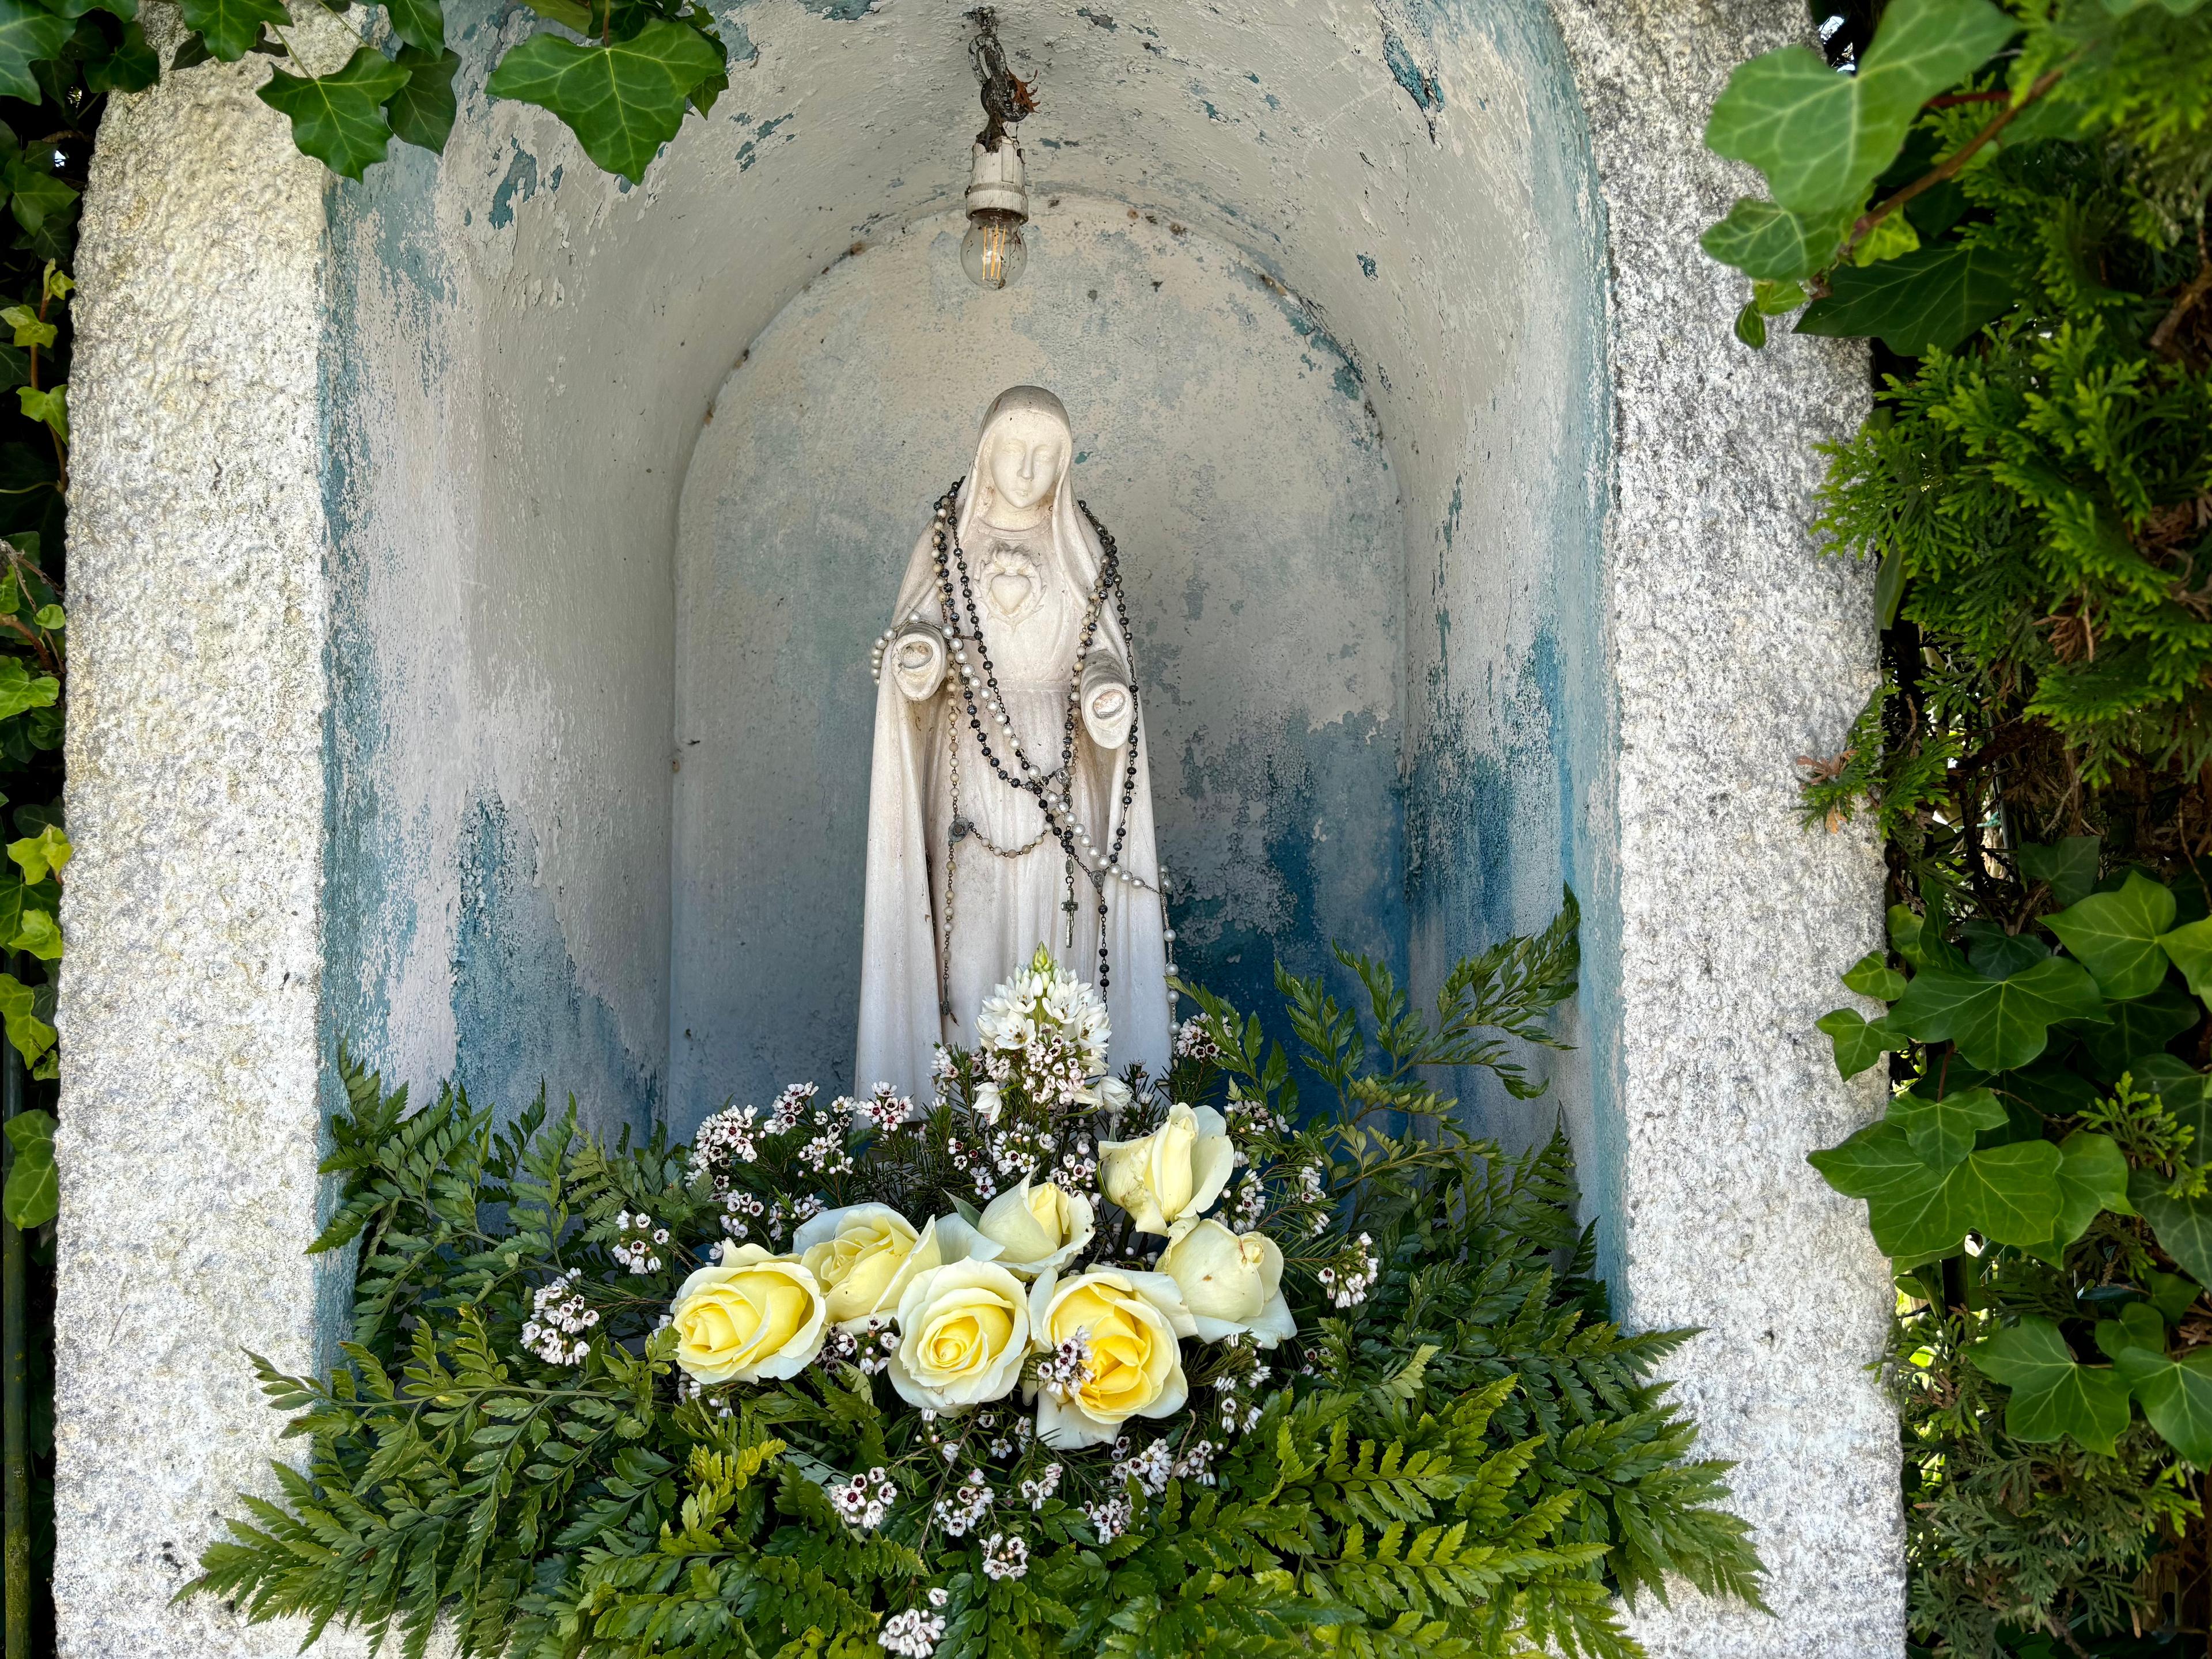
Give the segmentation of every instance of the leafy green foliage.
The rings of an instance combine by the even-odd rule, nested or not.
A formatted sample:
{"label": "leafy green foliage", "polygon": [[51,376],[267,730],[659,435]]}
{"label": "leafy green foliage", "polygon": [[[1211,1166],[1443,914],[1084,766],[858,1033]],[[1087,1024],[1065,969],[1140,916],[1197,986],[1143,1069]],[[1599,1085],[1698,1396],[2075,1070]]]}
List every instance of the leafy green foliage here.
{"label": "leafy green foliage", "polygon": [[53,1153],[55,1120],[43,1110],[30,1110],[9,1119],[3,1128],[11,1150],[10,1166],[0,1202],[9,1222],[18,1228],[37,1227],[54,1218],[58,1212],[58,1177]]}
{"label": "leafy green foliage", "polygon": [[[328,1377],[291,1376],[257,1361],[264,1391],[307,1443],[303,1468],[279,1468],[276,1501],[248,1498],[191,1589],[234,1600],[254,1620],[297,1613],[315,1634],[337,1621],[420,1656],[443,1617],[463,1655],[875,1654],[890,1617],[937,1617],[941,1659],[1061,1654],[1299,1656],[1324,1644],[1361,1656],[1521,1656],[1534,1645],[1596,1659],[1637,1656],[1615,1599],[1667,1595],[1671,1580],[1757,1603],[1759,1577],[1743,1523],[1723,1512],[1725,1465],[1692,1458],[1694,1432],[1651,1373],[1687,1333],[1625,1334],[1608,1319],[1563,1138],[1516,1158],[1463,1134],[1415,1071],[1474,1065],[1538,1093],[1510,1045],[1553,1042],[1544,1018],[1572,989],[1577,963],[1571,907],[1557,925],[1461,964],[1430,1018],[1374,963],[1352,957],[1367,999],[1356,1012],[1285,975],[1300,1053],[1265,1045],[1258,1022],[1205,997],[1206,1042],[1166,1079],[1174,1097],[1222,1100],[1285,1259],[1299,1338],[1266,1354],[1225,1344],[1188,1359],[1207,1413],[1155,1426],[1176,1462],[1140,1478],[1111,1450],[1055,1452],[1017,1431],[1011,1409],[927,1419],[897,1405],[884,1377],[830,1356],[783,1382],[682,1387],[657,1316],[723,1220],[721,1200],[684,1147],[593,1142],[539,1101],[507,1128],[453,1088],[419,1110],[342,1055],[345,1102],[325,1168],[343,1187],[318,1252],[356,1249],[353,1340]],[[944,1125],[848,1134],[848,1197],[894,1164],[908,1185],[927,1171]],[[555,1276],[599,1316],[580,1364],[551,1364],[524,1333]],[[1377,1271],[1364,1299],[1331,1298],[1320,1272],[1340,1254],[1322,1229],[1364,1228]],[[874,1468],[897,1490],[874,1530],[845,1518],[828,1490]],[[802,1128],[760,1133],[760,1191],[798,1192]],[[642,1272],[612,1254],[641,1209],[667,1231],[666,1260]],[[994,1492],[981,1533],[947,1525],[941,1500],[970,1480]],[[1318,1079],[1338,1109],[1297,1123],[1293,1068]],[[1024,1542],[1024,1572],[986,1571],[1003,1534]]]}
{"label": "leafy green foliage", "polygon": [[393,131],[382,107],[410,85],[410,70],[367,46],[356,49],[340,70],[318,77],[301,77],[276,70],[258,92],[261,100],[289,118],[297,147],[343,176],[358,179],[368,166],[383,159]]}
{"label": "leafy green foliage", "polygon": [[547,33],[533,36],[507,53],[486,85],[491,95],[539,105],[567,122],[596,164],[636,183],[661,145],[675,136],[695,94],[704,83],[724,74],[726,53],[714,36],[679,22],[657,18],[630,38],[601,46],[580,46]]}

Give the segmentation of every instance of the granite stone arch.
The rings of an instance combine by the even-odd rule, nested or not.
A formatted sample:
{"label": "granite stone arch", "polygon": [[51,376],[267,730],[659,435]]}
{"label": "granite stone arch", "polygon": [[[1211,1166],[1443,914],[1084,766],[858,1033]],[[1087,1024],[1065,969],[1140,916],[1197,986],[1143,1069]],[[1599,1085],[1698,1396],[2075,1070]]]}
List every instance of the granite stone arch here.
{"label": "granite stone arch", "polygon": [[[1587,977],[1553,1097],[1534,1109],[1475,1093],[1469,1111],[1510,1141],[1567,1122],[1624,1321],[1705,1328],[1670,1366],[1770,1564],[1775,1620],[1680,1597],[1636,1619],[1655,1656],[1901,1655],[1904,1592],[1894,1420],[1872,1378],[1889,1291],[1862,1221],[1802,1161],[1874,1112],[1871,1088],[1838,1084],[1811,1024],[1879,926],[1871,839],[1798,828],[1790,762],[1833,747],[1874,677],[1866,583],[1808,543],[1814,444],[1856,416],[1864,360],[1846,346],[1786,339],[1756,360],[1729,342],[1730,279],[1693,246],[1739,182],[1696,138],[1728,68],[1796,27],[1779,0],[1380,0],[1364,5],[1002,3],[1003,32],[1048,101],[1022,131],[1040,206],[1026,299],[962,290],[949,253],[973,106],[958,9],[909,0],[749,0],[724,10],[732,88],[631,190],[599,175],[550,118],[481,94],[495,47],[532,27],[520,9],[456,6],[464,109],[443,161],[400,149],[362,185],[331,182],[251,93],[258,66],[198,66],[108,115],[86,205],[74,375],[69,961],[64,997],[58,1607],[70,1656],[290,1652],[299,1633],[169,1601],[236,1488],[264,1489],[277,1441],[239,1351],[312,1364],[338,1332],[334,1285],[300,1255],[326,1198],[313,1170],[339,1036],[419,1090],[451,1073],[511,1104],[545,1078],[601,1122],[695,1120],[702,1101],[840,1037],[836,1007],[775,1054],[701,1042],[767,990],[714,979],[749,947],[834,981],[837,894],[814,864],[763,862],[798,822],[847,835],[852,801],[775,757],[832,753],[877,616],[822,600],[963,464],[978,399],[1003,380],[1091,374],[1098,441],[1078,475],[1130,545],[1202,541],[1212,587],[1167,558],[1139,602],[1161,671],[1170,766],[1202,969],[1225,977],[1363,923],[1418,986],[1464,948],[1545,919],[1565,880],[1584,902]],[[1200,647],[1237,633],[1281,643],[1266,674],[1208,678]],[[794,780],[786,816],[735,822],[714,805],[751,775]],[[901,451],[860,477],[849,411],[866,392]],[[818,963],[779,910],[830,915]]]}

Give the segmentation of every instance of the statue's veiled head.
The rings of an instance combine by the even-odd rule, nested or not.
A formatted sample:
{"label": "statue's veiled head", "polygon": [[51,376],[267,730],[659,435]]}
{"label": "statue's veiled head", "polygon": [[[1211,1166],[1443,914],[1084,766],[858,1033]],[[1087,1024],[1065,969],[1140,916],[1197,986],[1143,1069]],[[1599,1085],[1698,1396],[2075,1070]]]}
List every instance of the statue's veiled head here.
{"label": "statue's veiled head", "polygon": [[1066,476],[1073,452],[1073,431],[1065,408],[1055,395],[1043,388],[1022,385],[1002,392],[994,402],[985,419],[978,448],[975,472],[976,505],[988,518],[1029,517],[1052,501]]}

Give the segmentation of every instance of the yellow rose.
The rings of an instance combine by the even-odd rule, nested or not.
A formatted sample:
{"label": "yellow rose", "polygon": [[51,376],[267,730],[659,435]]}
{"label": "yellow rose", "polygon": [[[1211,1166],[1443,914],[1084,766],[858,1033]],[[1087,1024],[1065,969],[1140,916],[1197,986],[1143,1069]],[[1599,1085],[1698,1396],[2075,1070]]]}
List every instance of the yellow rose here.
{"label": "yellow rose", "polygon": [[896,1304],[890,1290],[918,1244],[917,1230],[898,1212],[881,1204],[860,1204],[823,1212],[799,1226],[793,1235],[793,1249],[826,1292],[830,1321],[842,1328],[857,1328],[876,1315],[887,1316]]}
{"label": "yellow rose", "polygon": [[788,1257],[773,1256],[759,1244],[723,1248],[721,1265],[697,1269],[684,1282],[672,1307],[672,1322],[678,1334],[677,1363],[700,1383],[774,1380],[789,1377],[816,1358],[824,1342],[827,1306],[821,1289],[802,1264]]}
{"label": "yellow rose", "polygon": [[981,1213],[977,1228],[985,1238],[1001,1247],[996,1261],[1024,1279],[1063,1267],[1090,1242],[1095,1231],[1094,1212],[1089,1200],[1079,1194],[1069,1194],[1050,1181],[1033,1187],[1028,1175],[1017,1186],[997,1195]]}
{"label": "yellow rose", "polygon": [[1106,1196],[1129,1213],[1136,1231],[1169,1237],[1177,1221],[1200,1215],[1218,1199],[1233,1169],[1235,1154],[1222,1114],[1209,1106],[1195,1109],[1177,1102],[1170,1106],[1166,1121],[1151,1134],[1129,1141],[1101,1143],[1099,1179]]}
{"label": "yellow rose", "polygon": [[1173,1279],[1182,1294],[1202,1340],[1217,1341],[1238,1333],[1250,1333],[1261,1347],[1272,1347],[1297,1332],[1280,1286],[1284,1264],[1281,1250],[1272,1240],[1256,1232],[1237,1235],[1218,1221],[1208,1219],[1193,1224],[1170,1243],[1157,1262],[1158,1270]]}
{"label": "yellow rose", "polygon": [[896,1389],[908,1403],[940,1411],[958,1411],[1000,1399],[1013,1390],[1030,1346],[1030,1314],[1024,1285],[995,1261],[970,1260],[949,1263],[915,1274],[904,1291],[896,1311],[901,1339],[886,1367]]}
{"label": "yellow rose", "polygon": [[1080,1337],[1085,1354],[1085,1375],[1070,1388],[1041,1388],[1036,1399],[1038,1437],[1051,1448],[1076,1448],[1112,1441],[1130,1416],[1165,1417],[1182,1408],[1188,1395],[1178,1338],[1195,1334],[1195,1325],[1174,1281],[1163,1273],[1095,1268],[1061,1283],[1047,1274],[1030,1289],[1031,1317],[1040,1350],[1056,1350]]}

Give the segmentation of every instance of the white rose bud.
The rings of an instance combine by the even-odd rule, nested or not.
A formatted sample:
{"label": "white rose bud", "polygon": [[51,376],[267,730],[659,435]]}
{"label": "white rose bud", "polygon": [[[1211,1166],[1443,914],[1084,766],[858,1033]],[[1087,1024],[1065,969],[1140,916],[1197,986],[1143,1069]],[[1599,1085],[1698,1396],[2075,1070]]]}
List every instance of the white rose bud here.
{"label": "white rose bud", "polygon": [[1179,1102],[1171,1105],[1165,1122],[1152,1133],[1133,1140],[1101,1143],[1099,1180],[1106,1196],[1129,1213],[1137,1232],[1170,1236],[1176,1222],[1201,1215],[1218,1197],[1233,1170],[1235,1153],[1223,1115],[1209,1106],[1195,1109]]}
{"label": "white rose bud", "polygon": [[1004,1397],[1015,1388],[1032,1342],[1027,1289],[995,1261],[969,1260],[918,1273],[907,1286],[898,1306],[899,1342],[886,1367],[896,1390],[910,1404],[942,1412],[961,1411]]}
{"label": "white rose bud", "polygon": [[1197,1221],[1175,1239],[1159,1258],[1157,1268],[1174,1279],[1192,1314],[1201,1340],[1218,1341],[1239,1333],[1250,1333],[1261,1347],[1272,1347],[1297,1333],[1282,1288],[1283,1255],[1275,1242],[1257,1232],[1237,1235],[1216,1220]]}
{"label": "white rose bud", "polygon": [[1035,1186],[1026,1174],[1018,1185],[999,1194],[981,1212],[978,1230],[984,1237],[1001,1247],[996,1261],[1024,1279],[1066,1267],[1091,1241],[1095,1232],[1095,1217],[1091,1201],[1079,1194],[1069,1194],[1051,1181]]}

